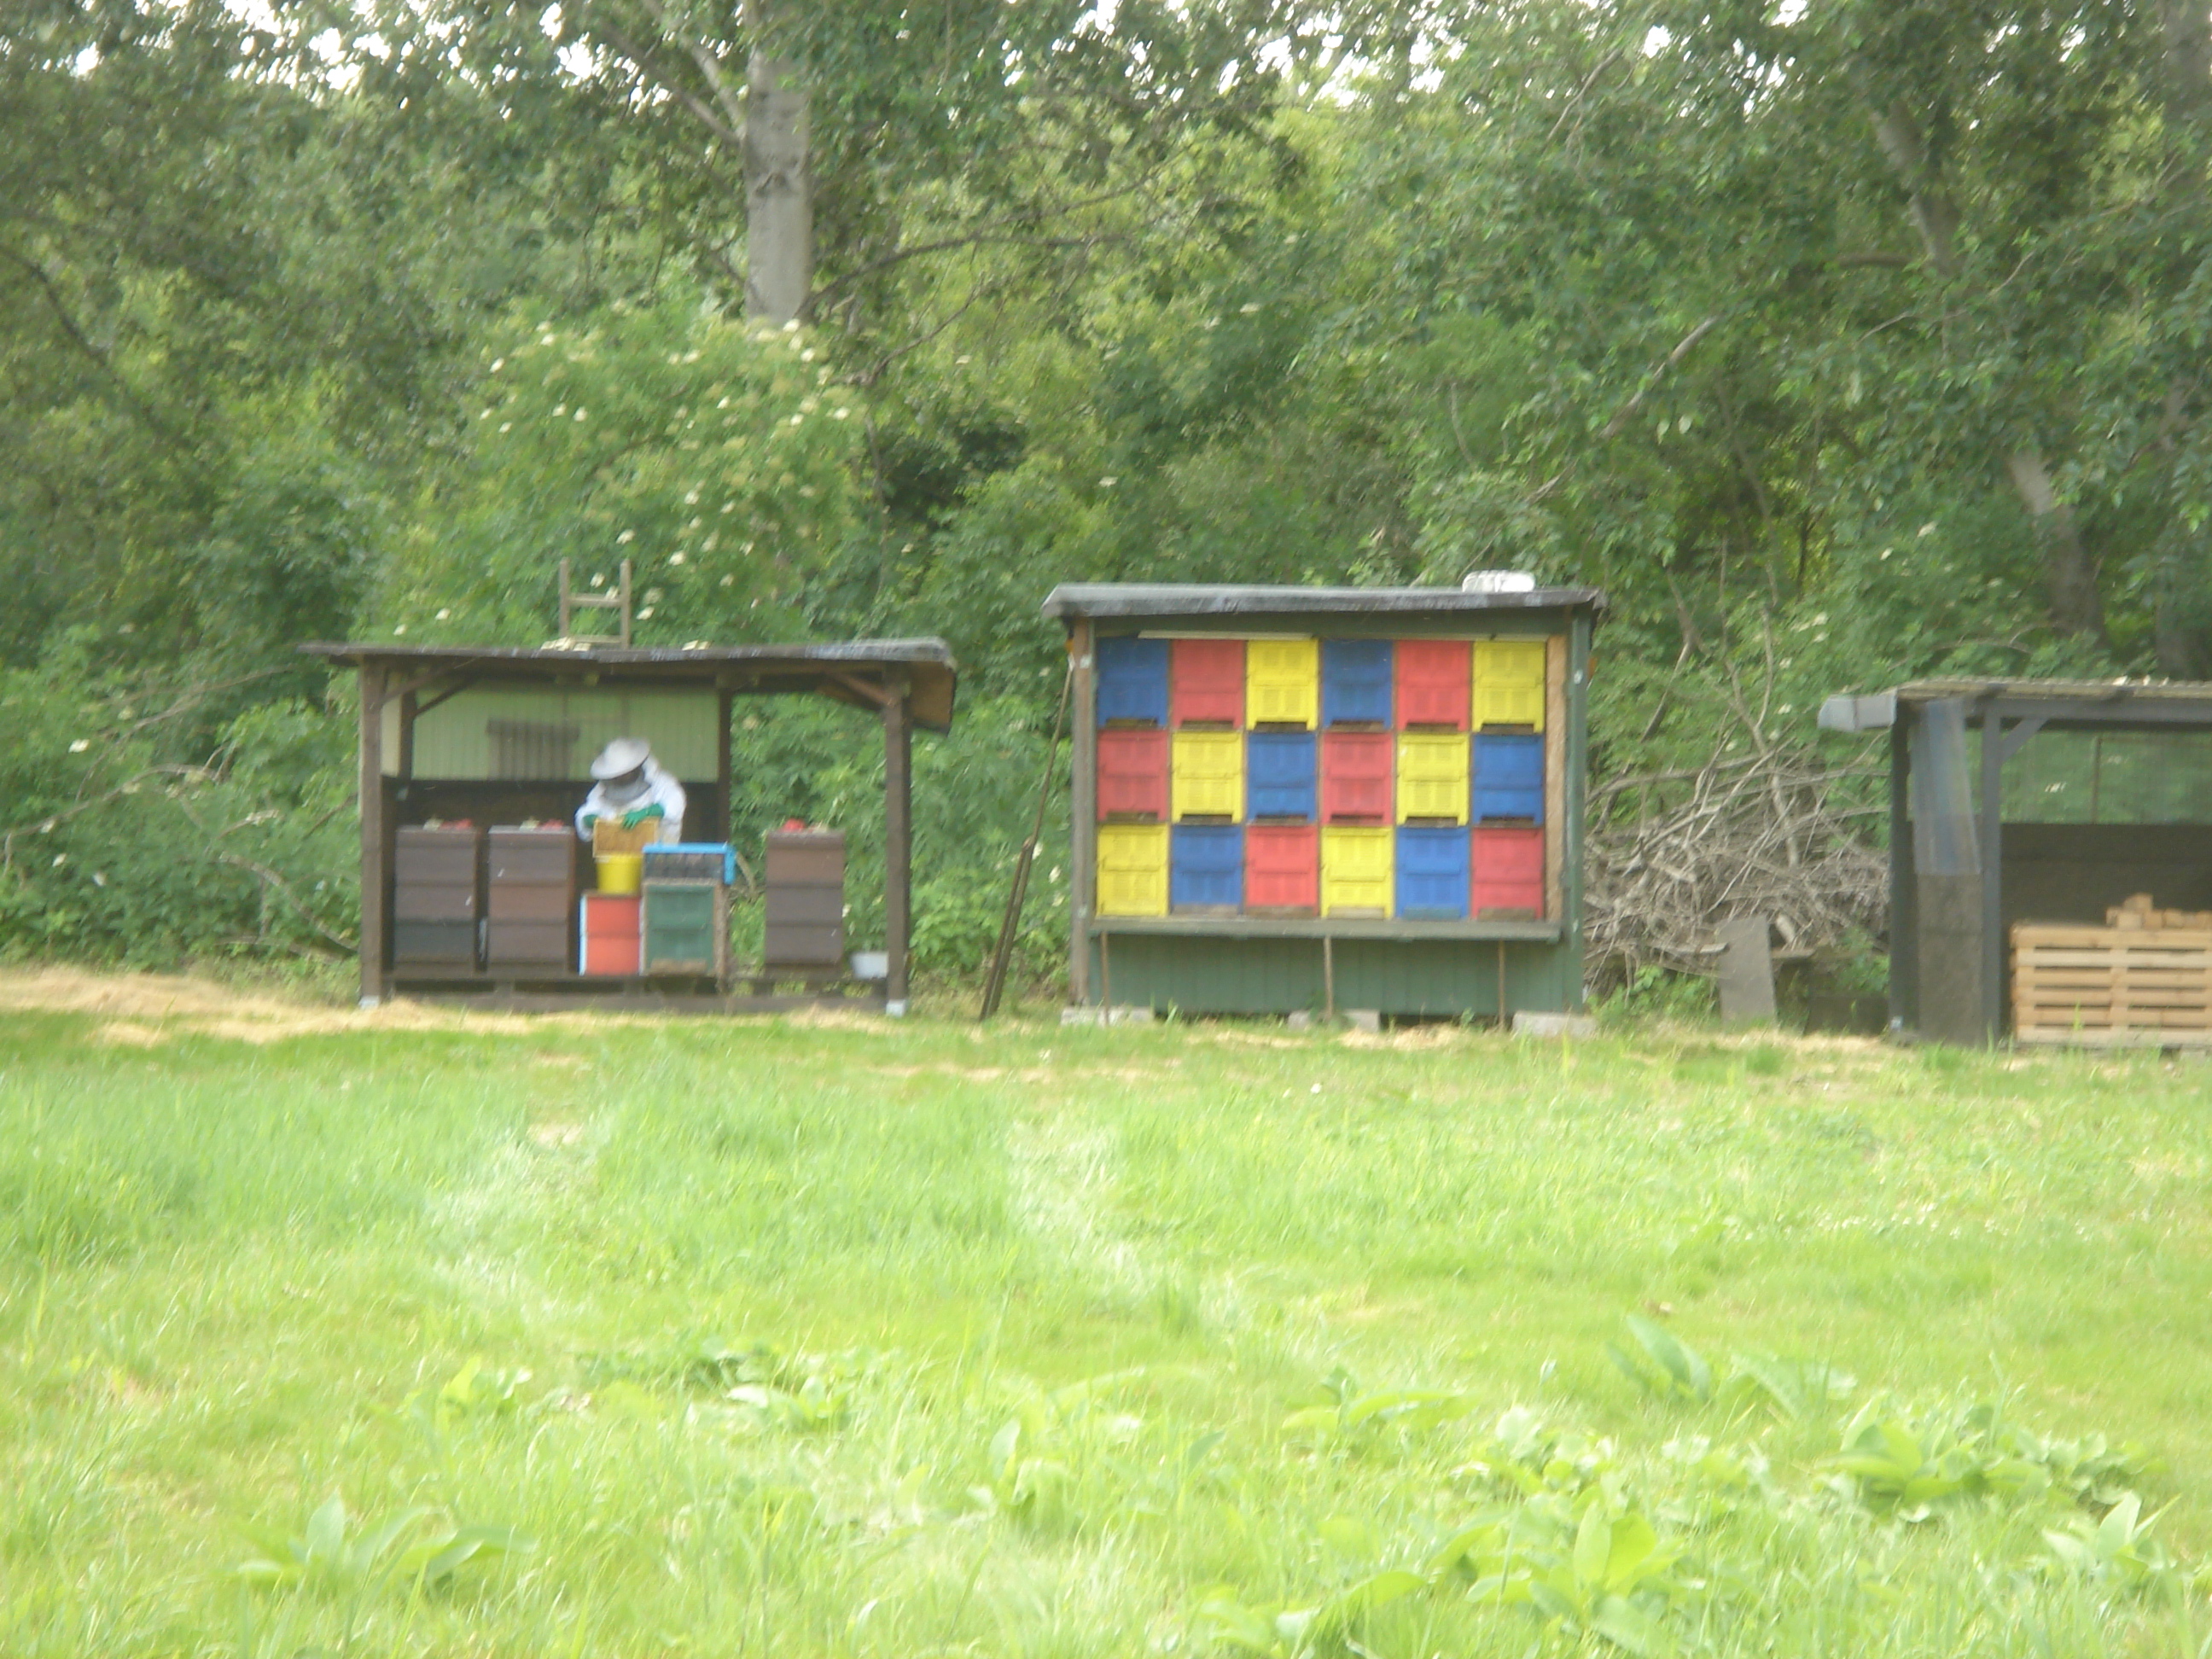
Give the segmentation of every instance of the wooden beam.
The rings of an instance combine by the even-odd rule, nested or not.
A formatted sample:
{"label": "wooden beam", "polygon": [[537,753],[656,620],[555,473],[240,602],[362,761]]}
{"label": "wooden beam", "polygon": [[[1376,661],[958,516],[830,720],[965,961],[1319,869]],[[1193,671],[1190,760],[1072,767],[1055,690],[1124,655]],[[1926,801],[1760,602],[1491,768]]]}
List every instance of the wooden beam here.
{"label": "wooden beam", "polygon": [[1981,950],[1984,1043],[1994,1044],[2002,1036],[2007,977],[2004,972],[2006,945],[2001,926],[2002,889],[2002,766],[2005,757],[2002,727],[1993,702],[1982,706],[1981,891]]}
{"label": "wooden beam", "polygon": [[1893,1037],[1917,1024],[1917,984],[1918,944],[1907,887],[1908,861],[1911,857],[1909,814],[1909,728],[1904,717],[1894,720],[1889,731],[1889,750],[1888,996],[1889,1027]]}
{"label": "wooden beam", "polygon": [[359,958],[361,1000],[364,1006],[375,1006],[385,996],[386,902],[384,875],[387,836],[384,810],[382,763],[382,723],[386,676],[383,669],[366,665],[360,671],[359,818],[361,826]]}
{"label": "wooden beam", "polygon": [[1569,807],[1566,788],[1568,720],[1566,702],[1569,642],[1565,635],[1553,635],[1546,639],[1545,723],[1544,727],[1544,918],[1556,921],[1563,917]]}
{"label": "wooden beam", "polygon": [[1071,931],[1070,995],[1078,1006],[1090,1004],[1090,957],[1096,881],[1097,702],[1092,624],[1088,617],[1074,620],[1068,643],[1074,678],[1071,738],[1072,769],[1070,876]]}
{"label": "wooden beam", "polygon": [[717,787],[720,797],[720,816],[718,826],[714,826],[716,838],[734,846],[732,742],[732,732],[734,693],[726,688],[720,690],[718,698],[717,747]]}
{"label": "wooden beam", "polygon": [[908,997],[908,954],[912,883],[911,808],[911,722],[908,699],[902,687],[899,695],[883,707],[885,747],[885,798],[884,907],[888,977],[885,988],[886,1012],[902,1016]]}
{"label": "wooden beam", "polygon": [[403,781],[411,780],[414,773],[416,723],[419,716],[418,694],[410,689],[401,695],[399,701],[399,725],[397,776]]}

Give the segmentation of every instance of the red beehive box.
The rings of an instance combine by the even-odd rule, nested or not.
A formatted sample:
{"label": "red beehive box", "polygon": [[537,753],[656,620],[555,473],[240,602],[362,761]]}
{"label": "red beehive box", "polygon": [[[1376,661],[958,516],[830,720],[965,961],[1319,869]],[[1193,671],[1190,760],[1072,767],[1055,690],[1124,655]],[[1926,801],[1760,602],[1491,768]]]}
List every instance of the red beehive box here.
{"label": "red beehive box", "polygon": [[1542,916],[1544,902],[1544,830],[1539,828],[1476,828],[1472,834],[1471,911],[1477,919],[1537,919]]}
{"label": "red beehive box", "polygon": [[1240,728],[1244,725],[1246,674],[1245,643],[1243,640],[1176,639],[1170,642],[1170,720],[1173,726],[1224,726]]}
{"label": "red beehive box", "polygon": [[640,973],[641,955],[641,897],[635,896],[592,894],[583,897],[580,931],[583,958],[582,972],[588,975],[635,976]]}
{"label": "red beehive box", "polygon": [[1437,640],[1401,640],[1395,650],[1396,720],[1400,727],[1427,726],[1467,731],[1471,714],[1470,647],[1467,641]]}
{"label": "red beehive box", "polygon": [[1348,824],[1387,824],[1392,822],[1395,769],[1395,738],[1392,733],[1328,731],[1320,734],[1321,809],[1322,822]]}
{"label": "red beehive box", "polygon": [[1165,731],[1109,728],[1097,736],[1098,821],[1166,823],[1169,807],[1170,737]]}
{"label": "red beehive box", "polygon": [[1318,908],[1318,827],[1309,825],[1252,825],[1246,830],[1245,865],[1245,908],[1249,910],[1287,910],[1314,914]]}

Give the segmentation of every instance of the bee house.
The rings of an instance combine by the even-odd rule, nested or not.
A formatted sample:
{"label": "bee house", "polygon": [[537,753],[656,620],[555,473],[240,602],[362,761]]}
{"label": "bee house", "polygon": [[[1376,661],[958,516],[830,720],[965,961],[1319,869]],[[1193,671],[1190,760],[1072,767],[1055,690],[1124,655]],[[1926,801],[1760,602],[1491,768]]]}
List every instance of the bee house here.
{"label": "bee house", "polygon": [[1589,642],[1606,600],[1587,586],[1491,591],[1081,584],[1056,587],[1043,608],[1068,629],[1074,674],[1073,994],[1077,1002],[1216,1014],[1338,1010],[1509,1019],[1515,1011],[1571,1011],[1582,1006],[1582,842]]}

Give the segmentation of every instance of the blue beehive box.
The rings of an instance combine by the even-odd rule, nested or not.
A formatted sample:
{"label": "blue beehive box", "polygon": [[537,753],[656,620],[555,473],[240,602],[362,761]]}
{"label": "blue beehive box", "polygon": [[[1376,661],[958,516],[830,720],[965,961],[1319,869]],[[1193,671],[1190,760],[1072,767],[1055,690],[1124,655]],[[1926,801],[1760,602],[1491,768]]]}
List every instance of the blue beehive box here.
{"label": "blue beehive box", "polygon": [[1128,724],[1164,726],[1167,724],[1170,703],[1169,641],[1131,636],[1103,636],[1095,644],[1097,724]]}
{"label": "blue beehive box", "polygon": [[1246,793],[1246,816],[1252,820],[1312,822],[1316,818],[1317,799],[1317,735],[1309,731],[1278,732],[1253,732],[1248,738]]}
{"label": "blue beehive box", "polygon": [[1243,879],[1243,831],[1239,825],[1177,825],[1173,828],[1170,846],[1170,909],[1237,908],[1242,904]]}
{"label": "blue beehive box", "polygon": [[1326,726],[1375,725],[1388,727],[1392,720],[1393,647],[1389,640],[1327,640],[1322,645],[1322,724]]}
{"label": "blue beehive box", "polygon": [[1470,832],[1466,827],[1405,826],[1397,831],[1395,865],[1396,914],[1400,918],[1426,920],[1463,920],[1468,915],[1471,854]]}
{"label": "blue beehive box", "polygon": [[1474,740],[1472,816],[1476,822],[1511,821],[1541,823],[1544,817],[1544,738],[1540,734],[1477,734]]}

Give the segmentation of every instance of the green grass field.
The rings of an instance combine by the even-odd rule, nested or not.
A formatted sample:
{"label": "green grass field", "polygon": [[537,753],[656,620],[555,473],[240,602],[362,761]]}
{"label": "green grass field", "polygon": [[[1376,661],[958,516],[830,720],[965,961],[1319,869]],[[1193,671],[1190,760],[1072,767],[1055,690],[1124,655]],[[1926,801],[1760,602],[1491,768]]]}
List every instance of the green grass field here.
{"label": "green grass field", "polygon": [[2197,1565],[2212,1555],[2211,1064],[2147,1057],[2002,1056],[1645,1031],[1564,1047],[1445,1030],[1364,1039],[1253,1024],[1082,1030],[1027,1024],[301,1019],[297,1027],[31,1010],[0,1021],[0,1654],[944,1655],[1724,1653],[1729,1654],[2202,1654],[2209,1630]]}

